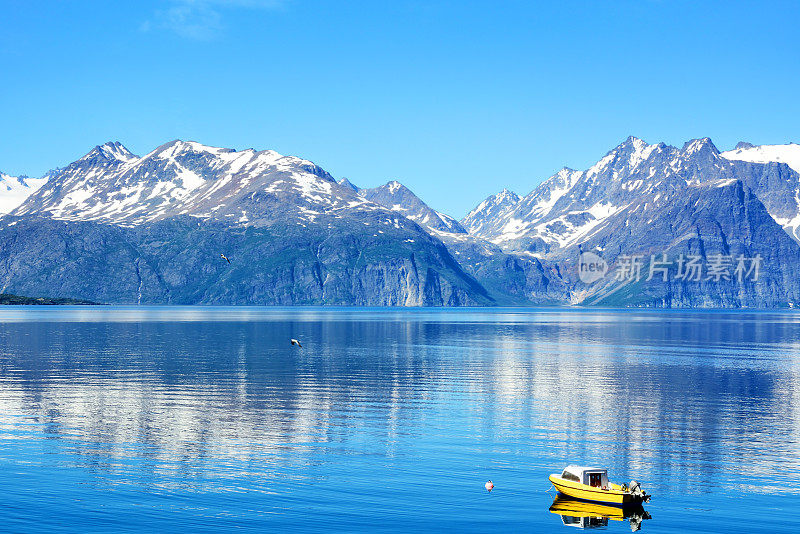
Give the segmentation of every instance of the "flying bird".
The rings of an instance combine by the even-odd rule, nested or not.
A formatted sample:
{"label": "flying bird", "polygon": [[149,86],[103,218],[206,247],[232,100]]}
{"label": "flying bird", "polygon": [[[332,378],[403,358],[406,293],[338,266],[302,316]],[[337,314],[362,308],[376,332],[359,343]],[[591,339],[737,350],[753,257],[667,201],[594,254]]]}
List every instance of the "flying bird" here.
{"label": "flying bird", "polygon": [[222,258],[228,262],[228,264],[232,263],[230,261],[225,255],[221,253],[220,255],[221,257]]}
{"label": "flying bird", "polygon": [[302,346],[298,340],[293,338],[291,340],[290,338],[290,343],[293,347],[295,345],[301,348],[302,348]]}

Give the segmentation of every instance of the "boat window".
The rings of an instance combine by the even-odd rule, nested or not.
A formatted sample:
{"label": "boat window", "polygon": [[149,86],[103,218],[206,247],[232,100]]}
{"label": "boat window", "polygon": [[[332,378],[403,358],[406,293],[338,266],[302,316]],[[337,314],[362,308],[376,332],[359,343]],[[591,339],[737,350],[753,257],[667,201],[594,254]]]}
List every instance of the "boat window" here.
{"label": "boat window", "polygon": [[564,470],[562,474],[562,478],[566,480],[568,480],[576,482],[581,482],[579,477],[576,475],[566,470]]}
{"label": "boat window", "polygon": [[590,473],[589,476],[589,485],[593,487],[600,487],[602,484],[602,474],[598,473]]}

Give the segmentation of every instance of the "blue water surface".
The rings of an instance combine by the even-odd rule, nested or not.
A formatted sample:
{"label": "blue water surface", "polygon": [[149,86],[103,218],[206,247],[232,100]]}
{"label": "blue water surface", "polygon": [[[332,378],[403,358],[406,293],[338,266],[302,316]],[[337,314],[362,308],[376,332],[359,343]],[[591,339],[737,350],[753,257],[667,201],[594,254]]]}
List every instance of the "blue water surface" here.
{"label": "blue water surface", "polygon": [[[18,532],[223,531],[499,531],[571,532],[573,518],[549,511],[555,496],[546,478],[569,463],[602,465],[618,483],[636,478],[653,497],[640,524],[642,532],[795,532],[800,496],[800,315],[793,312],[711,312],[533,309],[372,309],[169,307],[1,307],[0,312],[0,481],[5,493],[0,509],[1,530]],[[597,524],[599,529],[626,533],[637,525],[626,520],[579,518],[578,526]],[[490,494],[483,487],[489,478],[496,486]],[[289,338],[298,338],[304,347],[291,347]]]}

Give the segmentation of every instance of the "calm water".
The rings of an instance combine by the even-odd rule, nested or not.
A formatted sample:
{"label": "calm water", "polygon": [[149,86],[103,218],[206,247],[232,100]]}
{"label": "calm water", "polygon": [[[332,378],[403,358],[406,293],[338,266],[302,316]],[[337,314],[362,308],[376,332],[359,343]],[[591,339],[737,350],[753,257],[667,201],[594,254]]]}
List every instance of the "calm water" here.
{"label": "calm water", "polygon": [[[641,532],[795,532],[800,500],[800,314],[764,312],[655,312],[587,310],[427,310],[224,308],[0,308],[0,480],[5,494],[0,509],[0,529],[8,531],[191,531],[240,530],[375,531],[453,529],[462,531],[511,530],[572,532],[550,508],[554,496],[546,477],[569,462],[607,465],[613,481],[639,480],[653,496]],[[610,520],[606,530],[629,533],[629,522]],[[303,349],[289,346],[291,336],[302,340]],[[482,487],[489,478],[497,487],[489,494]]]}

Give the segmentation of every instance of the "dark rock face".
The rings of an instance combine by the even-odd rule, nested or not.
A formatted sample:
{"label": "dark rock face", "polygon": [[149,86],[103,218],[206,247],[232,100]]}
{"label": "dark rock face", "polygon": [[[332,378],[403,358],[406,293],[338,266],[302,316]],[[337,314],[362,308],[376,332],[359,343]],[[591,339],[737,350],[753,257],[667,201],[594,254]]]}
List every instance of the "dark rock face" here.
{"label": "dark rock face", "polygon": [[[182,217],[130,228],[91,222],[69,222],[27,217],[5,217],[0,224],[0,278],[5,293],[54,295],[109,303],[232,304],[315,304],[389,306],[491,305],[493,301],[483,288],[461,269],[444,247],[417,228],[400,228],[380,235],[357,233],[347,228],[350,221],[338,222],[325,230],[285,224],[266,226],[231,227],[217,222],[200,221],[192,217]],[[223,253],[231,260],[230,265],[219,255]]]}
{"label": "dark rock face", "polygon": [[786,232],[796,241],[800,242],[800,221],[796,220],[800,210],[798,202],[798,193],[800,189],[800,174],[793,170],[784,163],[753,163],[741,161],[732,161],[734,176],[743,182],[744,186],[752,190],[765,206],[771,217],[783,227]]}
{"label": "dark rock face", "polygon": [[[800,264],[800,248],[772,219],[759,199],[739,181],[729,183],[700,185],[689,189],[680,198],[660,207],[656,213],[639,210],[650,224],[634,224],[630,218],[618,216],[609,221],[609,232],[594,236],[581,246],[584,251],[594,251],[610,264],[609,274],[597,282],[585,284],[578,279],[577,248],[564,252],[557,262],[576,296],[586,304],[622,306],[685,307],[785,307],[796,304],[800,295],[800,280],[790,275]],[[616,275],[626,257],[641,255],[641,279],[616,280]],[[697,257],[702,267],[699,280],[678,278],[678,258]],[[747,259],[744,265],[750,267],[750,258],[761,257],[758,277],[744,276],[739,281],[736,274],[737,260],[741,257]],[[720,257],[729,258],[725,276],[715,277],[708,267]],[[666,263],[655,263],[667,269],[666,275],[654,269],[654,277],[647,281],[652,261],[661,262],[666,254]]]}
{"label": "dark rock face", "polygon": [[538,259],[529,255],[504,253],[497,245],[471,235],[438,233],[437,237],[445,244],[452,255],[464,268],[473,277],[484,287],[499,305],[553,305],[562,304],[569,301],[569,289],[553,265],[543,263]]}

